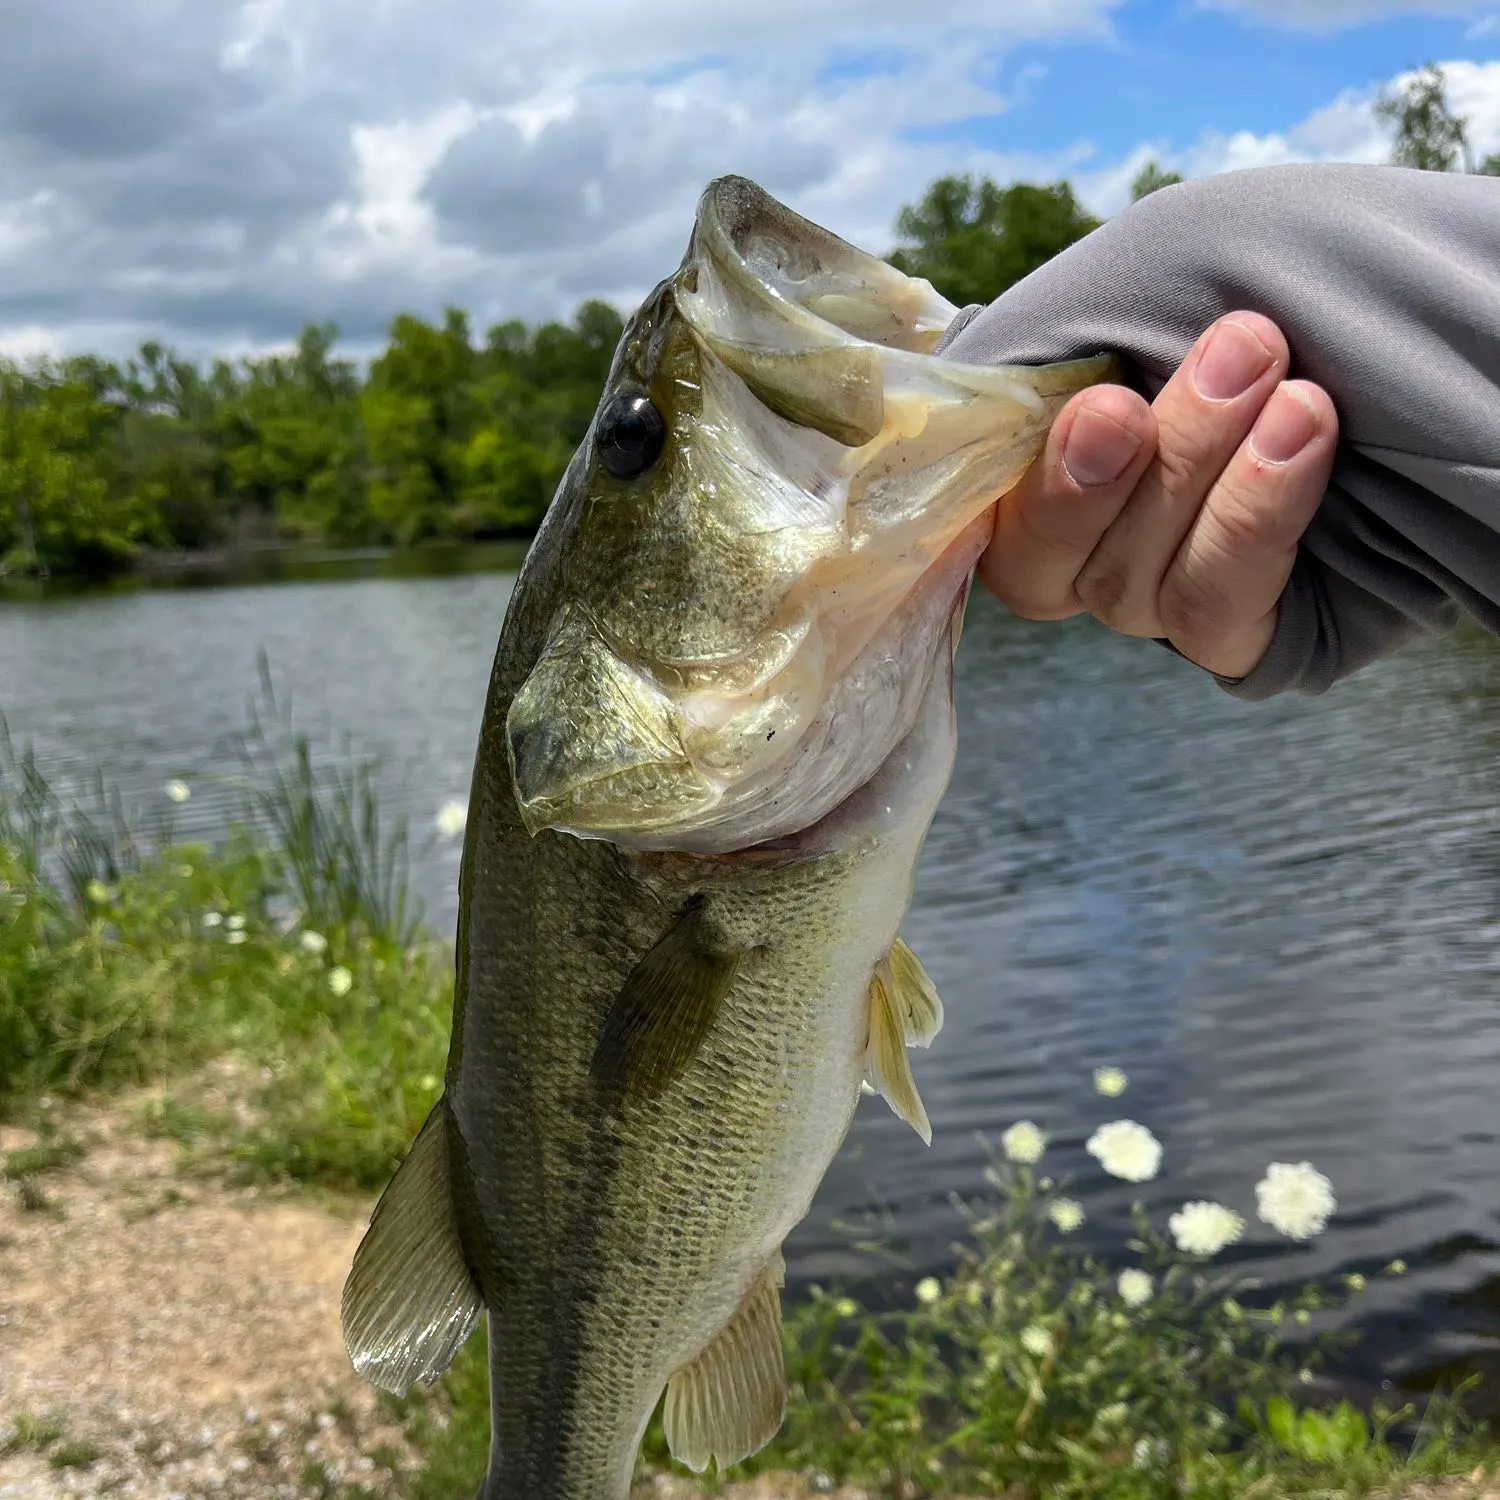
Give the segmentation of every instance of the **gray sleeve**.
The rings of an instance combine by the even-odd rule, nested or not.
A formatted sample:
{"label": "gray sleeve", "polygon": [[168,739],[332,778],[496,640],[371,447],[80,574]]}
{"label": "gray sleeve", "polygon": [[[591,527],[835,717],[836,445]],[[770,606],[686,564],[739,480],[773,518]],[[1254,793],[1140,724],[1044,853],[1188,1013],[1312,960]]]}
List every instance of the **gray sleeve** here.
{"label": "gray sleeve", "polygon": [[1464,609],[1500,634],[1500,179],[1382,167],[1315,165],[1252,169],[1166,188],[1135,204],[986,306],[964,310],[939,348],[948,357],[973,363],[1041,363],[1112,350],[1124,355],[1132,384],[1153,398],[1209,323],[1231,309],[1259,310],[1279,325],[1291,346],[1291,374],[1322,384],[1339,410],[1341,437],[1330,487],[1300,547],[1268,653],[1245,679],[1219,681],[1242,699],[1262,699],[1287,690],[1315,694],[1417,635],[1450,628]]}

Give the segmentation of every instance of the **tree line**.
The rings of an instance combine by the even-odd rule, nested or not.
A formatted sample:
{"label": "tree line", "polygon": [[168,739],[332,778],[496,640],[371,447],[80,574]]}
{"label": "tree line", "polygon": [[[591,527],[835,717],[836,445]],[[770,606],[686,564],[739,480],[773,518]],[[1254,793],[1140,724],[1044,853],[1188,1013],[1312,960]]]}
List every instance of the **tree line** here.
{"label": "tree line", "polygon": [[[619,312],[601,301],[587,301],[568,322],[500,323],[477,338],[464,313],[450,308],[439,325],[402,313],[391,324],[386,347],[365,369],[334,354],[335,326],[308,326],[290,354],[198,365],[151,341],[124,362],[89,356],[0,363],[0,571],[105,573],[129,566],[146,550],[195,550],[255,539],[346,545],[529,535],[589,423],[623,325]],[[987,177],[941,176],[897,216],[894,265],[927,278],[956,305],[986,302],[1098,226],[1067,183],[997,185]],[[1402,92],[1379,99],[1376,113],[1395,128],[1394,162],[1431,170],[1500,173],[1500,156],[1472,164],[1466,121],[1451,110],[1441,69],[1428,65]],[[1131,185],[1136,199],[1182,179],[1151,161]]]}

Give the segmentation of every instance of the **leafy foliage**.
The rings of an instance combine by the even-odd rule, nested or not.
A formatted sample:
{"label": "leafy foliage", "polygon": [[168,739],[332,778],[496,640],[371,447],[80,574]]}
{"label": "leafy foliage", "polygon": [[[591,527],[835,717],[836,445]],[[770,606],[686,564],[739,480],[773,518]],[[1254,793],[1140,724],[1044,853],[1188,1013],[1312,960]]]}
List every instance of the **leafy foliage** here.
{"label": "leafy foliage", "polygon": [[[568,323],[499,323],[478,338],[464,313],[451,307],[437,324],[403,313],[391,323],[387,345],[365,371],[333,354],[338,330],[331,324],[307,326],[289,353],[199,367],[152,341],[120,365],[91,356],[17,364],[0,360],[0,571],[106,573],[126,566],[148,549],[192,549],[271,539],[351,545],[528,535],[535,528],[592,415],[623,327],[620,315],[604,302],[587,301]],[[1067,182],[997,184],[986,176],[947,175],[899,211],[892,264],[933,284],[956,304],[987,303],[1098,226]],[[1380,97],[1376,114],[1394,129],[1392,161],[1419,169],[1500,175],[1500,152],[1472,166],[1467,120],[1452,109],[1442,68],[1429,63],[1400,90]],[[1151,159],[1131,182],[1134,201],[1182,180]]]}
{"label": "leafy foliage", "polygon": [[1447,172],[1468,162],[1467,121],[1453,111],[1446,94],[1446,78],[1441,67],[1428,63],[1399,93],[1383,92],[1374,107],[1378,119],[1395,127],[1392,164],[1423,170]]}
{"label": "leafy foliage", "polygon": [[1147,161],[1133,180],[1130,189],[1132,202],[1137,202],[1152,193],[1166,187],[1180,183],[1184,180],[1179,173],[1163,169],[1156,160],[1152,159]]}
{"label": "leafy foliage", "polygon": [[945,176],[932,183],[917,204],[903,207],[897,218],[897,236],[906,243],[891,255],[891,263],[907,274],[928,278],[940,293],[958,305],[989,301],[1098,226],[1099,222],[1084,210],[1066,181],[1043,185],[1018,183],[1002,188],[987,177]]}
{"label": "leafy foliage", "polygon": [[126,566],[145,549],[195,549],[257,538],[362,544],[526,534],[535,527],[590,419],[623,326],[618,313],[601,302],[586,302],[569,324],[500,324],[477,343],[463,314],[451,308],[437,327],[405,313],[392,323],[388,345],[363,377],[356,364],[333,355],[337,331],[331,324],[305,327],[291,353],[201,368],[153,342],[119,365],[91,357],[0,364],[0,571],[106,573]]}

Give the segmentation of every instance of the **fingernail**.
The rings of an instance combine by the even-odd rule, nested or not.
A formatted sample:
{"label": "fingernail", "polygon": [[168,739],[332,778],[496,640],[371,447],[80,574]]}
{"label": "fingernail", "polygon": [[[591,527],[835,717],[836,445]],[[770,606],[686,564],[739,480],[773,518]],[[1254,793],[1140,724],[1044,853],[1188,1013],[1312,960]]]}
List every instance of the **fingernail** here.
{"label": "fingernail", "polygon": [[1311,405],[1297,389],[1284,383],[1275,391],[1252,428],[1249,440],[1251,451],[1263,461],[1278,464],[1287,462],[1303,450],[1318,432],[1318,419]]}
{"label": "fingernail", "polygon": [[1119,477],[1137,454],[1141,444],[1141,438],[1103,414],[1086,407],[1077,414],[1065,442],[1062,463],[1069,476],[1081,487],[1094,487],[1108,483]]}
{"label": "fingernail", "polygon": [[1272,365],[1273,355],[1247,327],[1232,320],[1219,324],[1193,371],[1193,382],[1200,395],[1211,400],[1227,400],[1242,394]]}

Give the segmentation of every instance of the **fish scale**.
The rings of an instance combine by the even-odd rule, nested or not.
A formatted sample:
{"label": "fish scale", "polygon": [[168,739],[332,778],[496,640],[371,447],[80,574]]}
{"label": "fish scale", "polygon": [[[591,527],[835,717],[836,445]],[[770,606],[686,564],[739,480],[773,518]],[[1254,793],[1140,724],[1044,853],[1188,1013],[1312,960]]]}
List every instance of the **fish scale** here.
{"label": "fish scale", "polygon": [[988,508],[1033,459],[1066,396],[1111,372],[1106,361],[1007,371],[952,365],[929,352],[955,310],[931,290],[808,223],[742,179],[722,179],[704,192],[687,257],[627,326],[591,431],[568,469],[511,597],[483,718],[462,868],[453,1035],[443,1094],[373,1215],[344,1290],[344,1332],[356,1369],[396,1392],[441,1373],[482,1315],[489,1321],[493,1444],[480,1500],[626,1500],[641,1436],[659,1401],[672,1454],[694,1469],[745,1459],[773,1436],[786,1406],[779,1305],[784,1238],[806,1214],[868,1079],[925,1139],[931,1133],[906,1056],[935,1038],[943,1011],[918,960],[898,941],[922,842],[953,765],[952,664],[973,564],[989,536]]}

